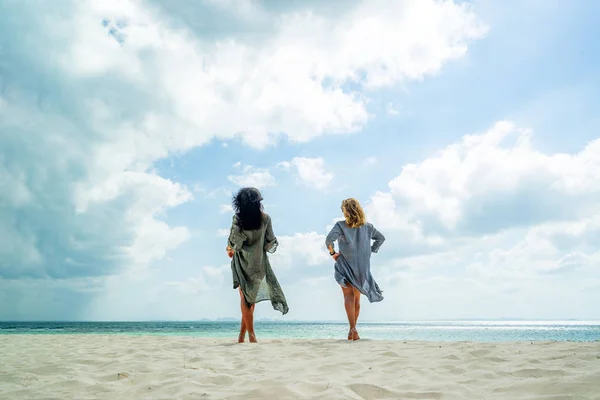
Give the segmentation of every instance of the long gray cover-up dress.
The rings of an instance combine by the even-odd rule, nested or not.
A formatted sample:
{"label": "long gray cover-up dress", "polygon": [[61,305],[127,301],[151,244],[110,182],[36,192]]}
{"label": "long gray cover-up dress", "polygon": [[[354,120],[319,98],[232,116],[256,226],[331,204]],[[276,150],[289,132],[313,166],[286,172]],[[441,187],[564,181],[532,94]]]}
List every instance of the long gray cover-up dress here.
{"label": "long gray cover-up dress", "polygon": [[370,269],[370,263],[371,253],[377,253],[386,238],[369,223],[356,228],[349,228],[344,221],[339,221],[334,226],[326,238],[326,246],[328,247],[333,244],[337,239],[338,242],[340,255],[335,264],[335,279],[341,286],[346,287],[348,283],[357,288],[360,292],[366,296],[371,303],[382,301],[383,297],[381,290],[373,278]]}
{"label": "long gray cover-up dress", "polygon": [[289,309],[283,292],[270,265],[267,252],[274,253],[278,245],[277,240],[273,232],[271,219],[267,214],[263,214],[263,223],[259,229],[251,231],[240,229],[237,216],[233,217],[228,244],[235,252],[231,262],[234,289],[241,288],[247,303],[251,305],[266,300],[270,300],[273,308],[285,315]]}

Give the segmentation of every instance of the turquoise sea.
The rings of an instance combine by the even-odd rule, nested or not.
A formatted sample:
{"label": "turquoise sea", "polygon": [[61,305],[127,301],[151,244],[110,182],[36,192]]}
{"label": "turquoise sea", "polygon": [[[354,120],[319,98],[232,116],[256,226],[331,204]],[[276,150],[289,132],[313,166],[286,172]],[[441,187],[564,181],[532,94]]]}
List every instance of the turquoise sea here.
{"label": "turquoise sea", "polygon": [[[471,341],[492,342],[503,341],[600,341],[600,322],[560,321],[546,322],[528,321],[439,321],[431,322],[360,323],[359,330],[362,338],[377,340]],[[222,338],[236,338],[239,328],[239,322],[209,322],[203,321],[175,322],[149,321],[147,322],[0,322],[0,334],[107,334],[130,335],[175,335]],[[347,325],[343,323],[305,322],[257,322],[255,326],[258,337],[269,338],[304,338],[319,339],[344,338],[347,333]]]}

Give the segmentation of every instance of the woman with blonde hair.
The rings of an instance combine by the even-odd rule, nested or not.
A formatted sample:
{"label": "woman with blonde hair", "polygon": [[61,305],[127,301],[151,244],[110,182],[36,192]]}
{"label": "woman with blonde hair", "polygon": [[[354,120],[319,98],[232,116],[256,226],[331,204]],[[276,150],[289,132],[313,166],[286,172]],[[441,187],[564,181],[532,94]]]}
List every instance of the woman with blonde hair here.
{"label": "woman with blonde hair", "polygon": [[[370,266],[371,253],[377,253],[385,238],[374,226],[366,221],[364,212],[359,202],[353,198],[343,200],[341,207],[345,220],[336,223],[326,238],[326,245],[335,263],[335,279],[342,288],[344,298],[344,302],[350,328],[348,340],[360,340],[356,327],[360,309],[360,295],[364,294],[371,303],[383,301],[382,292],[371,275]],[[339,252],[334,251],[334,241],[338,242]]]}

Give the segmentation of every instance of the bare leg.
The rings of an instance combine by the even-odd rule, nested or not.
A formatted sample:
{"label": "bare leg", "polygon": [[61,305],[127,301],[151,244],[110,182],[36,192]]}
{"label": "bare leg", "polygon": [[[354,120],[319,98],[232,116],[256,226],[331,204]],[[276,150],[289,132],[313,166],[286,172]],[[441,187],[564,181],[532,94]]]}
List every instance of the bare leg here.
{"label": "bare leg", "polygon": [[239,291],[241,302],[241,309],[242,315],[241,322],[240,331],[238,339],[238,343],[244,343],[247,330],[245,321],[244,316],[244,305],[245,307],[244,297],[240,287]]}
{"label": "bare leg", "polygon": [[350,327],[350,330],[348,336],[348,340],[354,340],[354,333],[356,329],[355,303],[354,295],[354,291],[352,286],[348,285],[348,287],[342,287],[344,298],[344,303],[345,309]]}
{"label": "bare leg", "polygon": [[[360,307],[361,293],[358,289],[354,288],[353,287],[354,295],[355,316],[355,328],[357,324],[359,316],[360,311]],[[353,340],[356,340],[361,339],[360,338],[356,329],[353,333]]]}
{"label": "bare leg", "polygon": [[256,337],[254,332],[253,319],[255,308],[255,304],[251,304],[253,305],[249,308],[250,312],[249,311],[251,322],[251,331],[250,329],[248,330],[249,336],[249,341],[252,343],[257,343]]}
{"label": "bare leg", "polygon": [[238,339],[238,343],[244,343],[245,341],[246,331],[247,331],[244,319],[242,316],[240,331]]}
{"label": "bare leg", "polygon": [[253,319],[253,315],[255,306],[253,305],[249,307],[246,303],[244,296],[240,288],[240,295],[243,326],[244,326],[248,333],[249,339],[251,343],[256,343],[256,339],[254,331]]}

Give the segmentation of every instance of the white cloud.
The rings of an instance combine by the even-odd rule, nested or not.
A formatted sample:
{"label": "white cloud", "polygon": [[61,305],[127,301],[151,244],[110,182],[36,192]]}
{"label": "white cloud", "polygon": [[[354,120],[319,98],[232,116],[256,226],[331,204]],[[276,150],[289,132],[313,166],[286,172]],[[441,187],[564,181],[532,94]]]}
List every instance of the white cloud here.
{"label": "white cloud", "polygon": [[225,278],[225,273],[229,266],[224,266],[220,268],[210,267],[212,266],[206,266],[201,268],[201,271],[199,275],[189,278],[183,281],[174,281],[166,282],[165,285],[172,287],[181,293],[197,295],[207,291],[213,290],[221,286]]}
{"label": "white cloud", "polygon": [[[600,260],[597,244],[600,239],[600,205],[597,201],[600,192],[600,140],[591,141],[579,152],[572,154],[546,154],[534,148],[531,141],[532,131],[516,128],[511,122],[499,122],[486,132],[476,135],[468,135],[418,163],[405,165],[389,185],[390,192],[377,192],[366,206],[368,217],[388,238],[378,255],[391,257],[376,269],[381,288],[392,287],[391,301],[400,304],[410,297],[410,304],[439,302],[437,291],[443,292],[444,302],[436,312],[427,312],[429,316],[471,317],[484,315],[488,318],[555,318],[568,315],[585,318],[592,315],[586,307],[575,311],[579,304],[597,304],[598,298],[581,292],[583,282],[594,282],[599,278],[596,266]],[[404,315],[418,317],[418,313],[406,309]],[[562,302],[557,301],[557,292],[564,294]],[[419,287],[420,293],[410,292],[412,286]],[[457,313],[458,309],[466,310],[463,314]],[[502,307],[492,305],[502,303]]]}
{"label": "white cloud", "polygon": [[219,187],[210,191],[204,191],[205,193],[205,198],[213,198],[217,196],[222,197],[227,197],[231,196],[231,188]]}
{"label": "white cloud", "polygon": [[[389,183],[390,193],[384,196],[392,197],[395,205],[403,210],[403,219],[421,222],[425,230],[476,232],[493,232],[514,226],[522,226],[554,219],[558,220],[588,215],[599,210],[599,203],[595,200],[600,193],[600,140],[592,141],[578,154],[545,154],[533,148],[530,139],[532,132],[516,128],[511,122],[499,122],[487,132],[479,135],[467,135],[458,143],[449,146],[421,162],[404,166],[400,174]],[[401,217],[383,218],[382,224]]]}
{"label": "white cloud", "polygon": [[365,206],[365,211],[369,220],[381,231],[392,232],[397,235],[403,237],[403,245],[425,244],[431,246],[435,246],[440,244],[445,240],[439,235],[435,234],[425,235],[421,222],[410,218],[409,210],[398,211],[396,202],[390,193],[376,192]]}
{"label": "white cloud", "polygon": [[[107,286],[86,309],[87,317],[96,320],[122,320],[129,321],[133,319],[150,320],[158,318],[168,320],[198,320],[206,317],[211,318],[217,318],[226,315],[236,315],[239,310],[239,295],[233,290],[229,280],[231,275],[229,263],[219,267],[207,266],[200,267],[198,272],[189,277],[165,282],[163,278],[156,279],[146,276],[141,279],[137,279],[132,276],[116,276],[107,278]],[[229,296],[223,293],[229,288]],[[219,298],[219,302],[215,303],[215,298]]]}
{"label": "white cloud", "polygon": [[[142,2],[92,0],[73,3],[73,9],[58,8],[49,3],[8,2],[0,15],[0,46],[2,85],[0,112],[0,178],[11,187],[0,194],[0,202],[9,206],[0,211],[0,235],[7,240],[0,245],[0,275],[53,278],[119,274],[134,267],[137,272],[160,260],[191,235],[186,227],[171,226],[162,220],[167,211],[192,199],[189,188],[158,175],[153,166],[157,161],[216,140],[236,140],[261,149],[281,137],[300,143],[326,134],[355,132],[368,121],[368,90],[437,74],[446,63],[465,54],[470,41],[483,36],[485,30],[466,6],[436,1],[384,1],[375,5],[365,1],[333,18],[316,13],[291,11],[264,19],[265,11],[252,1],[231,10],[235,15],[258,18],[259,36],[230,32],[224,37],[202,37],[191,28],[176,25],[157,8]],[[229,177],[235,185],[270,186],[276,182],[268,170],[254,169]],[[311,182],[321,188],[328,184],[326,174]],[[349,82],[357,91],[347,89]]]}
{"label": "white cloud", "polygon": [[233,208],[231,204],[222,204],[220,207],[220,213],[233,213]]}
{"label": "white cloud", "polygon": [[232,175],[228,176],[229,180],[238,186],[243,187],[254,187],[259,189],[275,185],[275,179],[268,169],[262,168],[257,168],[249,165],[243,167],[241,175]]}
{"label": "white cloud", "polygon": [[252,0],[204,0],[228,13],[232,13],[237,17],[243,20],[256,21],[261,21],[269,17],[256,1]]}
{"label": "white cloud", "polygon": [[290,236],[278,236],[279,245],[277,251],[271,257],[273,263],[280,266],[289,268],[295,265],[301,265],[316,266],[322,264],[330,259],[330,257],[325,247],[325,236],[312,232],[307,233],[296,233]]}
{"label": "white cloud", "polygon": [[323,157],[315,158],[295,157],[289,162],[282,162],[277,165],[285,170],[289,170],[293,167],[295,168],[299,178],[302,183],[310,187],[320,190],[326,189],[334,177],[333,173],[327,171]]}
{"label": "white cloud", "polygon": [[[60,58],[61,65],[83,76],[95,76],[116,71],[135,84],[150,85],[169,101],[176,115],[152,115],[147,127],[154,125],[158,130],[170,124],[170,131],[175,132],[168,141],[159,140],[165,148],[184,148],[205,143],[213,133],[223,139],[239,136],[253,146],[266,146],[274,133],[282,132],[293,140],[304,141],[329,132],[346,132],[358,130],[368,119],[364,96],[339,88],[345,82],[356,82],[367,88],[387,86],[437,73],[446,62],[464,56],[469,40],[481,38],[486,31],[466,6],[426,0],[420,2],[388,0],[375,4],[365,1],[338,18],[328,18],[315,13],[289,13],[271,19],[273,33],[267,41],[259,42],[224,40],[216,43],[205,41],[186,32],[172,29],[152,10],[135,3],[95,1],[79,7],[70,28],[78,34],[69,36],[68,59]],[[117,29],[126,46],[121,46],[107,32],[109,28]],[[126,27],[113,26],[115,20],[127,20]],[[106,27],[94,22],[102,18],[112,22]]]}
{"label": "white cloud", "polygon": [[217,233],[217,236],[222,237],[228,237],[230,233],[230,230],[228,229],[218,229],[216,233]]}
{"label": "white cloud", "polygon": [[[38,8],[22,2],[11,3],[0,21],[6,31],[15,34],[25,26],[35,48],[22,45],[13,40],[2,40],[2,48],[14,58],[6,61],[12,90],[3,92],[1,130],[35,126],[36,132],[23,133],[49,154],[61,154],[48,162],[56,162],[55,178],[66,180],[76,179],[65,174],[64,163],[74,166],[69,171],[85,171],[85,179],[78,179],[74,188],[64,188],[62,202],[75,202],[77,208],[91,214],[89,204],[104,205],[128,195],[135,197],[125,210],[131,226],[162,227],[156,237],[168,232],[162,224],[147,224],[147,218],[190,199],[187,189],[152,174],[152,163],[171,154],[208,143],[213,138],[227,139],[240,138],[251,146],[266,146],[277,133],[299,142],[327,133],[356,131],[368,120],[364,95],[341,89],[341,85],[351,81],[370,89],[436,74],[444,63],[465,54],[469,40],[480,38],[485,31],[468,8],[453,3],[390,1],[375,5],[365,2],[343,14],[343,18],[330,18],[315,13],[291,12],[270,18],[272,32],[265,41],[203,39],[192,32],[173,26],[154,8],[144,7],[144,3],[94,0],[79,3],[69,14],[47,5]],[[257,169],[229,178],[238,185],[269,186],[275,181],[268,171]],[[313,175],[314,163],[299,166],[300,177],[322,189],[330,180],[329,174]],[[9,196],[25,200],[32,193],[23,176]],[[46,80],[48,70],[61,84],[60,97],[52,97],[59,91],[44,88]],[[251,7],[235,8],[233,12],[257,16],[263,15],[253,2]],[[54,104],[78,114],[66,115],[45,111]],[[185,237],[181,230],[174,230],[170,248]],[[13,232],[15,239],[27,244],[26,234]],[[21,61],[33,65],[30,69],[19,68]],[[164,184],[181,193],[164,191]],[[39,96],[38,103],[29,103],[27,99]],[[20,141],[19,146],[30,146],[29,142]],[[31,95],[25,93],[40,84]],[[19,176],[17,171],[10,171],[11,176]],[[127,239],[136,241],[136,233]]]}
{"label": "white cloud", "polygon": [[571,274],[575,273],[587,276],[595,273],[594,267],[600,260],[600,253],[595,244],[600,236],[600,213],[587,218],[566,222],[549,222],[528,228],[509,244],[497,243],[488,254],[480,254],[479,259],[467,264],[470,271],[477,275],[491,279],[498,278],[511,279],[533,279],[537,276],[549,274]]}

